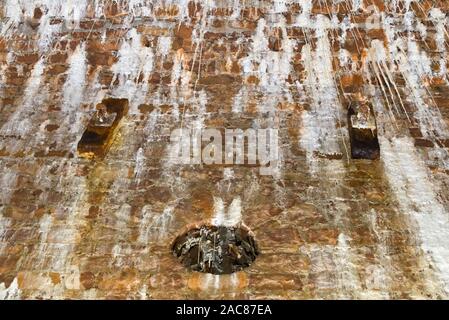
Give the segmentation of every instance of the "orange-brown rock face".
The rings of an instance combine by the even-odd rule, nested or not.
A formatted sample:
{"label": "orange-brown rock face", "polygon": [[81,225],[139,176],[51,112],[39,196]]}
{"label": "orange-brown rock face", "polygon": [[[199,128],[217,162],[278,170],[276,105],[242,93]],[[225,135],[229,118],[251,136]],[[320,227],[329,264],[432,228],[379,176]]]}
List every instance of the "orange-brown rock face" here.
{"label": "orange-brown rock face", "polygon": [[[2,0],[0,6],[0,299],[66,298],[85,299],[282,298],[286,299],[335,298],[441,298],[449,296],[449,151],[449,91],[447,73],[448,1],[380,0],[171,1]],[[207,151],[216,156],[220,145],[209,148],[194,133],[208,128],[221,135],[230,129],[252,130],[275,129],[278,154],[269,175],[246,154],[244,163],[204,161]],[[172,134],[182,127],[201,148],[199,153],[192,149],[193,161],[182,162],[174,160]],[[359,136],[376,138],[376,156],[354,158],[350,128]],[[85,132],[102,132],[97,148],[83,149]],[[188,269],[171,251],[175,238],[188,233],[179,247],[180,255],[188,257]],[[127,111],[108,110],[108,101],[122,101]],[[96,149],[99,157],[82,157],[86,153]],[[234,230],[244,230],[252,237],[236,235]],[[197,264],[190,248],[199,254]],[[222,260],[228,263],[228,269],[221,269]],[[347,113],[355,101],[357,109]],[[195,272],[213,270],[215,274]]]}

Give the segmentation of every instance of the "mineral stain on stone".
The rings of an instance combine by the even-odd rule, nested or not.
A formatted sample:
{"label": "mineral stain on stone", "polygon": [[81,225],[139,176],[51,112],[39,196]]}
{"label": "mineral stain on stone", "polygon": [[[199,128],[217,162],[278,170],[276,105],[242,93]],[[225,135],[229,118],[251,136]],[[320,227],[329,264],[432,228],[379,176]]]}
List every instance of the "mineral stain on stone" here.
{"label": "mineral stain on stone", "polygon": [[97,157],[100,158],[104,157],[113,141],[117,127],[122,117],[126,114],[128,106],[128,100],[124,99],[107,99],[98,105],[97,104],[96,112],[91,119],[78,144],[78,152],[81,157],[89,158],[93,158]]}
{"label": "mineral stain on stone", "polygon": [[249,266],[255,260],[259,253],[259,250],[252,234],[247,228],[241,227],[232,227],[203,225],[192,229],[176,238],[172,246],[173,253],[184,266],[194,271],[215,274],[230,274],[241,270]]}
{"label": "mineral stain on stone", "polygon": [[[0,267],[0,299],[264,299],[424,299],[449,297],[449,195],[445,188],[449,181],[449,91],[447,75],[448,1],[423,0],[367,1],[300,1],[33,0],[1,0],[0,5]],[[280,159],[276,178],[260,176],[255,167],[180,166],[170,158],[169,132],[177,128],[244,129],[279,128]],[[212,242],[222,228],[240,226],[243,220],[257,229],[257,243],[263,251],[247,269],[223,276],[220,272],[231,272],[236,262],[227,256],[235,242],[226,239],[220,249]],[[129,112],[119,121],[116,112],[108,119],[99,111],[106,134],[79,147],[80,154],[97,158],[91,162],[72,156],[93,114],[87,114],[102,96],[129,99]],[[172,229],[195,221],[210,221],[209,236],[201,234],[198,224],[177,241],[180,263],[172,254]],[[375,109],[375,126],[364,124],[357,108],[348,124],[348,103],[362,97]],[[372,156],[369,141],[375,141],[375,127],[381,152],[379,161],[354,159]],[[211,248],[225,256],[207,263],[207,253]],[[176,264],[186,272],[173,270]]]}

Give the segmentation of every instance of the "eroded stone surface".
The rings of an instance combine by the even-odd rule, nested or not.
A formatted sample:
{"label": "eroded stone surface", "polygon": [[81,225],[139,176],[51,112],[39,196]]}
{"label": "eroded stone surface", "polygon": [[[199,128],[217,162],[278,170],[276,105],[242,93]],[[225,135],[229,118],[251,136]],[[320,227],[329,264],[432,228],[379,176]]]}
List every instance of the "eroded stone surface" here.
{"label": "eroded stone surface", "polygon": [[[5,0],[0,3],[0,298],[176,299],[315,298],[447,298],[449,290],[448,153],[449,90],[447,80],[447,27],[448,1],[371,0],[357,1],[304,0],[292,1],[121,1]],[[168,150],[170,131],[181,126],[188,128],[279,128],[281,159],[275,176],[261,176],[256,166],[181,166],[171,163]],[[249,268],[226,276],[190,272],[172,255],[170,244],[188,224],[220,220],[216,217],[239,217],[255,234],[261,253]],[[104,158],[97,161],[78,157],[77,146],[98,104],[108,98],[128,99],[129,107]],[[381,156],[377,161],[351,159],[347,106],[361,94],[373,105]]]}

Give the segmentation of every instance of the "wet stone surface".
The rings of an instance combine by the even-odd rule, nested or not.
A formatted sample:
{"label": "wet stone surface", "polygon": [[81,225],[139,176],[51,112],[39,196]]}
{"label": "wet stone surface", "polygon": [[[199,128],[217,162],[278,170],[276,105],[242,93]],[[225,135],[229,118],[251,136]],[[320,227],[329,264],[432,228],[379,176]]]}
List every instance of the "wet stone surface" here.
{"label": "wet stone surface", "polygon": [[[449,88],[447,78],[449,1],[422,0],[372,1],[302,1],[28,0],[0,0],[0,10],[0,250],[0,299],[366,299],[449,298],[449,220]],[[172,160],[170,133],[177,128],[226,129],[279,128],[279,160],[275,176],[262,176],[257,166],[179,165]],[[174,240],[196,221],[224,221],[238,211],[243,222],[257,232],[258,257],[242,250],[250,260],[238,263],[226,255],[219,261],[205,262],[206,250],[214,249],[213,236],[200,236],[201,224],[177,239],[179,260],[172,255]],[[194,229],[207,245],[181,249]],[[192,271],[231,272],[252,263],[247,269],[224,276]],[[227,254],[236,241],[228,240],[219,249]],[[241,204],[237,211],[228,207],[239,197]],[[348,117],[348,109],[352,101],[360,102]],[[95,133],[90,140],[81,138],[84,132]]]}
{"label": "wet stone surface", "polygon": [[176,238],[172,248],[174,254],[184,266],[194,271],[216,274],[230,274],[241,270],[249,266],[256,258],[259,252],[256,242],[250,231],[241,227],[236,227],[214,226],[203,225],[203,226],[192,229]]}

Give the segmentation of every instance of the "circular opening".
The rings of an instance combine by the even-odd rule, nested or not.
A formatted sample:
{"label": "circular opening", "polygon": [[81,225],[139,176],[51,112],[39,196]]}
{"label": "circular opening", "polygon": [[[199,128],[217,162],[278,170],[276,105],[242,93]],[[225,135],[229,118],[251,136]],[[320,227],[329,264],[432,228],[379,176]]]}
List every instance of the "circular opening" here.
{"label": "circular opening", "polygon": [[242,226],[234,227],[203,225],[191,229],[176,238],[172,248],[174,254],[184,266],[194,271],[215,274],[230,274],[241,270],[249,266],[255,259],[259,252],[257,245],[253,236],[250,231]]}

